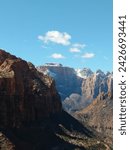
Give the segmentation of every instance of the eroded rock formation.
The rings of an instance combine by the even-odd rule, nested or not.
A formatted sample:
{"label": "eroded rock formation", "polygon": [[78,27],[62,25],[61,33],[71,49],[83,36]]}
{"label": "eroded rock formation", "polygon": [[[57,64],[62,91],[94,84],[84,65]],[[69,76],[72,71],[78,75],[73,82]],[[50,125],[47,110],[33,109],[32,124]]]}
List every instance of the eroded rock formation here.
{"label": "eroded rock formation", "polygon": [[61,111],[61,106],[60,97],[55,88],[55,84],[53,79],[43,74],[38,72],[32,64],[27,62],[8,53],[2,50],[0,50],[0,127],[19,127],[21,126],[23,122],[28,122],[43,119],[44,117],[48,117],[51,114]]}
{"label": "eroded rock formation", "polygon": [[76,71],[72,68],[68,67],[65,67],[60,64],[58,65],[59,64],[55,64],[57,65],[50,63],[47,65],[37,67],[37,69],[45,74],[47,74],[54,78],[56,82],[56,87],[60,95],[62,100],[63,100],[67,97],[71,95],[73,93],[81,94],[81,89],[82,81],[82,77],[81,79],[78,75],[77,77]]}
{"label": "eroded rock formation", "polygon": [[83,79],[82,88],[82,94],[84,98],[85,96],[86,100],[89,100],[91,104],[91,100],[92,102],[94,98],[95,99],[99,94],[103,92],[106,93],[111,93],[112,95],[113,91],[113,75],[110,73],[105,74],[100,70],[97,71],[97,72],[88,77],[84,80]]}

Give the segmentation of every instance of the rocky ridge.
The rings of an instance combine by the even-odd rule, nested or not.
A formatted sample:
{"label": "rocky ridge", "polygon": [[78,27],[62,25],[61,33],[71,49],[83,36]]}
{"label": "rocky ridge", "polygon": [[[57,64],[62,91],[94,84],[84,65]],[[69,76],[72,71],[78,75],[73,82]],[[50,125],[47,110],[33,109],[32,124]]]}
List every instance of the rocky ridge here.
{"label": "rocky ridge", "polygon": [[43,119],[43,118],[48,116],[53,113],[60,112],[62,108],[61,107],[60,97],[57,92],[55,88],[55,84],[53,79],[38,72],[32,64],[27,62],[8,53],[2,50],[0,50],[0,107],[0,127],[17,127],[21,126],[23,122],[28,122]]}
{"label": "rocky ridge", "polygon": [[88,77],[84,80],[83,79],[82,88],[82,95],[87,99],[85,100],[89,100],[91,104],[91,100],[92,102],[94,98],[95,99],[99,94],[103,92],[106,93],[113,93],[113,75],[110,73],[104,74],[101,70],[97,70],[97,72]]}
{"label": "rocky ridge", "polygon": [[62,101],[63,107],[66,111],[70,113],[76,111],[76,110],[80,110],[84,108],[92,102],[99,94],[103,92],[106,94],[108,93],[112,95],[113,93],[113,77],[112,73],[108,72],[106,74],[100,70],[97,70],[95,73],[90,70],[92,69],[87,68],[79,69],[75,69],[68,67],[64,67],[63,65],[59,64],[51,63],[46,64],[42,66],[37,67],[38,70],[45,74],[47,74],[54,78],[56,82],[56,87],[58,91],[62,98]]}
{"label": "rocky ridge", "polygon": [[103,137],[105,141],[111,144],[112,144],[113,132],[113,98],[111,94],[110,93],[108,94],[100,93],[97,98],[93,100],[93,101],[90,105],[83,109],[79,111],[73,113],[73,116],[82,122],[82,124],[83,124],[88,127],[88,126],[92,128],[94,130],[98,132]]}

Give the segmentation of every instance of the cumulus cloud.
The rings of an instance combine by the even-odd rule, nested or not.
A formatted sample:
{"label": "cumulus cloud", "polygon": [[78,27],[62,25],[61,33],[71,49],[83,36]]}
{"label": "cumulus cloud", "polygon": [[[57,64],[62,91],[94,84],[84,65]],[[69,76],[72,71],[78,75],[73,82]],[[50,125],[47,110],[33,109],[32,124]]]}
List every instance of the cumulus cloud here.
{"label": "cumulus cloud", "polygon": [[65,58],[62,54],[56,53],[55,53],[51,55],[52,58],[57,59],[61,59]]}
{"label": "cumulus cloud", "polygon": [[82,49],[87,45],[84,44],[76,43],[71,45],[73,46],[70,48],[70,52],[74,53],[78,53],[81,52],[81,48]]}
{"label": "cumulus cloud", "polygon": [[65,45],[66,46],[72,44],[70,43],[71,35],[69,35],[69,34],[65,32],[53,31],[48,31],[45,35],[41,36],[43,35],[39,35],[38,38],[38,39],[43,41],[45,43],[52,42],[58,44]]}
{"label": "cumulus cloud", "polygon": [[84,58],[92,58],[96,55],[93,53],[85,53],[85,54],[81,56]]}
{"label": "cumulus cloud", "polygon": [[74,53],[78,53],[81,52],[79,48],[73,47],[71,49],[70,47],[70,52]]}

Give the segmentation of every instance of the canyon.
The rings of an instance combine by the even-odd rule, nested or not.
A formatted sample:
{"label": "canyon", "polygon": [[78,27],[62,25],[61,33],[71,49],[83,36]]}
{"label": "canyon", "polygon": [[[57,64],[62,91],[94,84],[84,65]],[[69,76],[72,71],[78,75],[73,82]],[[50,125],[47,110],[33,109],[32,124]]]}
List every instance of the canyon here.
{"label": "canyon", "polygon": [[102,71],[101,70],[97,70],[96,72],[91,71],[91,69],[87,68],[80,69],[76,69],[69,67],[63,66],[62,64],[52,63],[47,63],[46,65],[40,66],[37,67],[38,71],[42,72],[43,74],[47,74],[52,77],[55,81],[57,90],[58,90],[60,96],[61,96],[63,108],[68,112],[72,112],[83,109],[84,108],[90,104],[91,104],[94,99],[103,92],[105,94],[110,93],[108,94],[113,95],[113,73],[107,72],[106,74]]}
{"label": "canyon", "polygon": [[56,64],[50,63],[43,66],[36,67],[31,63],[12,55],[5,51],[0,49],[0,150],[33,150],[31,149],[39,150],[88,150],[86,149],[95,150],[99,149],[106,150],[112,150],[112,105],[113,93],[112,84],[113,82],[112,73],[105,74],[99,70],[94,74],[90,69],[76,70],[69,67],[65,67],[60,64]]}

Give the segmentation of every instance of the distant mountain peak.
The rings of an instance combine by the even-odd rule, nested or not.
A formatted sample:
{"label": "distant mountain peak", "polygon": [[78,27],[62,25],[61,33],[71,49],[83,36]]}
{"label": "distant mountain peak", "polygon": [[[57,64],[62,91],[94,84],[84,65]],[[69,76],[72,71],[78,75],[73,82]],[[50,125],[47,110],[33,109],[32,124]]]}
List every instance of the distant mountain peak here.
{"label": "distant mountain peak", "polygon": [[100,69],[99,68],[96,72],[96,74],[98,74],[105,75],[103,71]]}
{"label": "distant mountain peak", "polygon": [[93,74],[93,73],[90,68],[84,68],[82,69],[75,69],[77,76],[81,77],[81,78],[85,79]]}
{"label": "distant mountain peak", "polygon": [[38,70],[44,74],[47,75],[51,76],[56,82],[56,87],[61,96],[62,100],[65,100],[67,96],[68,98],[72,93],[76,93],[81,95],[84,93],[87,100],[89,100],[97,97],[97,96],[100,92],[105,91],[105,94],[108,90],[108,88],[111,92],[112,78],[112,73],[108,72],[106,75],[102,70],[99,69],[95,72],[94,72],[89,68],[86,67],[82,69],[74,69],[70,67],[62,66],[61,64],[55,63],[47,63],[46,65],[37,67]]}
{"label": "distant mountain peak", "polygon": [[62,67],[63,65],[59,63],[45,63],[44,67],[45,66],[51,66],[58,67]]}

